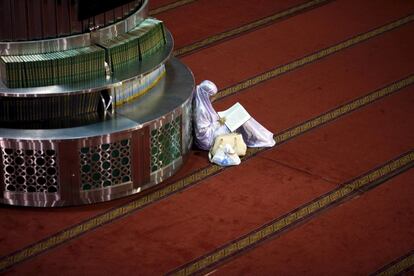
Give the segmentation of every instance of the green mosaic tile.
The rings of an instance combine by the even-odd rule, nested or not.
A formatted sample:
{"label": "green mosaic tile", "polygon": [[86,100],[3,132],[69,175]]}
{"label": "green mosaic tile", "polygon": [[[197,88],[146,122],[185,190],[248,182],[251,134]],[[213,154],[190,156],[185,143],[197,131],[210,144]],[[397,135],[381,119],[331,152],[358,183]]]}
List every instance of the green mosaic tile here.
{"label": "green mosaic tile", "polygon": [[170,164],[175,160],[181,156],[181,117],[177,117],[177,118],[161,127],[157,129],[151,130],[151,171],[153,172],[158,170]]}
{"label": "green mosaic tile", "polygon": [[80,166],[81,180],[81,184],[80,189],[84,191],[96,189],[123,184],[131,181],[130,158],[131,154],[130,144],[130,140],[126,139],[118,142],[104,144],[93,147],[80,148],[80,156],[81,162]]}

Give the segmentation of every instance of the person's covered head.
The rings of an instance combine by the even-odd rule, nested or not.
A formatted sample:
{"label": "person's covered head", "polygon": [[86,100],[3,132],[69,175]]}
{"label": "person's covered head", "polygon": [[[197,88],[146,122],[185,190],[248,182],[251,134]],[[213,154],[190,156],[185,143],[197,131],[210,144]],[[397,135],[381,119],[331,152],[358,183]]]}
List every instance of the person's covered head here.
{"label": "person's covered head", "polygon": [[208,80],[203,80],[197,87],[198,94],[199,93],[204,93],[210,96],[211,96],[217,93],[218,89],[216,85],[212,82]]}

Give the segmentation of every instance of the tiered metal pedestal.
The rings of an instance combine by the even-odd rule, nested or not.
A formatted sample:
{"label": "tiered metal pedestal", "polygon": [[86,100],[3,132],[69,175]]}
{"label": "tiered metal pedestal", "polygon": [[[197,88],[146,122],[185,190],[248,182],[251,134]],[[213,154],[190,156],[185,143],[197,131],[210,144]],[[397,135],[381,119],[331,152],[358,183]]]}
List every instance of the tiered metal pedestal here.
{"label": "tiered metal pedestal", "polygon": [[48,207],[87,204],[115,199],[137,193],[162,181],[175,173],[180,167],[192,144],[191,131],[192,97],[195,86],[193,76],[190,70],[178,60],[170,57],[173,47],[172,37],[168,32],[167,45],[149,59],[132,65],[122,72],[111,77],[75,85],[65,85],[18,89],[9,89],[0,83],[0,99],[11,98],[28,98],[57,97],[87,93],[105,93],[109,95],[116,89],[120,89],[130,82],[135,82],[145,75],[164,65],[167,72],[153,88],[140,98],[118,107],[111,107],[96,119],[60,123],[53,120],[32,125],[0,125],[0,203],[14,205]]}
{"label": "tiered metal pedestal", "polygon": [[176,59],[171,59],[166,65],[166,76],[148,93],[136,101],[121,107],[109,118],[100,122],[76,127],[56,129],[0,129],[1,167],[1,181],[0,190],[3,196],[0,202],[13,205],[38,206],[44,207],[83,204],[105,201],[137,193],[164,180],[175,173],[181,165],[192,144],[191,131],[191,117],[192,95],[194,87],[194,79],[189,69]]}

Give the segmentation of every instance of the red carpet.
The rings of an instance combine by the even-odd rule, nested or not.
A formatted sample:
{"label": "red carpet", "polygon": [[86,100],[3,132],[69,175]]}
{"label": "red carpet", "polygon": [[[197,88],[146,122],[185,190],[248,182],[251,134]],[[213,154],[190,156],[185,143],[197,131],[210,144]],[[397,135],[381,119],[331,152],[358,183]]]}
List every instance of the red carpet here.
{"label": "red carpet", "polygon": [[[0,206],[0,263],[16,252],[26,252],[27,256],[11,262],[5,273],[12,275],[111,275],[159,275],[180,271],[226,275],[366,275],[388,269],[396,274],[402,262],[409,271],[414,265],[414,211],[413,160],[409,160],[394,173],[386,171],[374,189],[360,188],[357,196],[341,196],[341,203],[315,213],[299,224],[289,222],[282,232],[269,233],[268,237],[245,248],[238,248],[229,256],[207,257],[245,235],[252,235],[263,226],[286,215],[316,199],[342,187],[352,179],[359,179],[366,173],[414,149],[414,84],[403,88],[325,124],[316,126],[273,148],[256,154],[237,167],[230,168],[201,180],[189,188],[133,212],[62,243],[56,242],[40,250],[41,254],[32,257],[28,248],[58,233],[155,191],[158,187],[139,195],[92,206],[54,209],[19,208]],[[308,1],[217,1],[198,0],[185,2],[155,16],[165,21],[175,38],[177,50],[203,40],[208,41],[199,48],[180,57],[193,71],[197,80],[210,79],[223,89],[346,41],[414,13],[414,3],[402,0],[392,1],[327,1],[273,21],[258,28],[249,29],[223,40],[209,39],[264,18],[293,8]],[[276,134],[351,102],[401,80],[414,75],[414,21],[400,26],[310,63],[216,101],[214,106],[221,111],[239,100],[253,116]],[[169,184],[209,166],[206,152],[193,150],[187,162],[178,174],[163,185]],[[156,0],[151,2],[151,9],[163,7],[177,1]],[[194,265],[191,271],[192,260],[205,260],[205,265]]]}

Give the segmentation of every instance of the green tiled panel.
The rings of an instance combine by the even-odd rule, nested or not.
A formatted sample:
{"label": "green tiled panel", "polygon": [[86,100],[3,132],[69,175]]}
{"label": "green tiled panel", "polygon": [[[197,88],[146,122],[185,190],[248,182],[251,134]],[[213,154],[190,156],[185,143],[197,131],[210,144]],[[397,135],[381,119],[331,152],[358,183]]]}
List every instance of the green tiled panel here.
{"label": "green tiled panel", "polygon": [[151,130],[151,172],[154,172],[168,165],[181,156],[181,117],[177,117],[177,118],[157,129]]}
{"label": "green tiled panel", "polygon": [[81,186],[81,190],[85,190],[100,189],[105,187],[118,185],[131,181],[131,174],[130,165],[131,161],[130,146],[130,140],[126,139],[118,142],[103,144],[93,147],[85,147],[81,148],[80,153],[81,165],[80,163]]}

